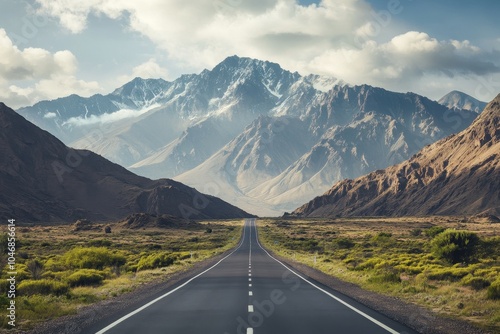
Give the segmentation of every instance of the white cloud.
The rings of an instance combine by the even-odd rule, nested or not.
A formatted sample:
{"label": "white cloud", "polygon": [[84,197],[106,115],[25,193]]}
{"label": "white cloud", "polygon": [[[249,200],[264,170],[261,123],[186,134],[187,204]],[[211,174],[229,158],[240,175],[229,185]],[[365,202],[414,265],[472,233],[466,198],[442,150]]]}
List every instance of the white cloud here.
{"label": "white cloud", "polygon": [[42,117],[46,119],[51,119],[57,117],[57,114],[54,112],[48,112]]}
{"label": "white cloud", "polygon": [[67,120],[64,124],[75,126],[83,126],[97,124],[103,124],[110,123],[118,121],[125,119],[137,117],[160,105],[154,104],[140,110],[122,109],[112,113],[106,113],[98,116],[92,115],[89,117],[73,117]]}
{"label": "white cloud", "polygon": [[[105,15],[111,18],[127,18],[130,29],[147,37],[165,52],[178,71],[198,71],[204,68],[210,68],[227,56],[235,54],[278,62],[287,69],[308,73],[328,74],[352,83],[367,83],[397,90],[413,90],[425,84],[419,81],[431,78],[435,82],[443,82],[459,75],[476,78],[499,72],[498,58],[465,40],[440,41],[424,32],[394,33],[390,30],[402,27],[396,22],[399,13],[405,10],[404,2],[392,1],[387,2],[387,8],[376,12],[365,0],[322,0],[319,5],[302,6],[295,0],[189,0],[143,0],[139,1],[119,0],[91,0],[80,2],[69,0],[37,0],[42,13],[57,18],[62,26],[74,33],[80,33],[86,28],[89,15]],[[162,68],[153,59],[133,70],[143,76]]]}
{"label": "white cloud", "polygon": [[304,65],[309,71],[333,75],[355,84],[368,83],[398,90],[405,84],[414,80],[418,80],[423,78],[436,80],[440,77],[452,78],[459,74],[471,77],[486,75],[499,72],[499,66],[488,60],[485,53],[467,41],[439,41],[422,32],[411,31],[394,37],[386,43],[378,43],[374,41],[368,41],[358,48],[345,44],[340,48],[325,51]]}
{"label": "white cloud", "polygon": [[161,78],[166,79],[169,75],[168,70],[162,67],[158,64],[154,58],[148,59],[148,61],[133,68],[132,75],[133,77],[150,78]]}
{"label": "white cloud", "polygon": [[[89,82],[78,80],[75,76],[78,67],[76,57],[68,50],[59,51],[52,54],[48,51],[40,48],[26,48],[22,50],[14,45],[4,29],[0,29],[0,99],[8,105],[14,108],[34,103],[42,99],[50,99],[74,93],[88,95],[100,90],[98,82]],[[23,87],[15,84],[15,82],[23,82]]]}

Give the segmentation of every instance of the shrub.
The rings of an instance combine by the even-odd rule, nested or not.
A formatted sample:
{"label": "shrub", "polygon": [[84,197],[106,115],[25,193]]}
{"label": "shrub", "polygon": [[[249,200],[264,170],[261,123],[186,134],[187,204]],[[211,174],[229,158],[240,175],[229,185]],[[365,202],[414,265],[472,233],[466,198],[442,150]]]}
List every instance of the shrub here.
{"label": "shrub", "polygon": [[432,241],[432,249],[433,253],[436,257],[447,261],[451,263],[468,262],[474,256],[480,242],[479,237],[474,233],[466,231],[450,230],[446,230],[446,231],[436,236]]}
{"label": "shrub", "polygon": [[157,253],[151,254],[147,256],[141,257],[137,265],[137,271],[148,269],[152,269],[162,267],[166,267],[172,265],[175,261],[177,259],[175,255],[165,252]]}
{"label": "shrub", "polygon": [[36,280],[41,279],[44,270],[44,266],[42,262],[41,262],[37,259],[36,259],[29,261],[27,264],[27,269],[31,275],[32,279]]}
{"label": "shrub", "polygon": [[415,236],[416,237],[421,235],[422,231],[422,230],[418,228],[414,228],[416,229],[412,229],[410,232],[410,235],[413,236]]}
{"label": "shrub", "polygon": [[456,281],[460,279],[469,274],[469,269],[465,268],[441,268],[439,269],[435,269],[428,272],[428,278],[434,280],[443,280]]}
{"label": "shrub", "polygon": [[433,238],[439,234],[445,231],[446,230],[444,227],[438,226],[432,226],[432,227],[426,230],[425,229],[425,234],[429,237]]}
{"label": "shrub", "polygon": [[475,277],[471,275],[466,275],[468,276],[463,277],[461,281],[462,285],[471,287],[475,290],[480,290],[490,286],[490,282],[487,280],[483,278],[479,277]]}
{"label": "shrub", "polygon": [[101,284],[103,280],[105,275],[100,271],[93,269],[81,269],[68,276],[66,279],[70,286],[74,287],[75,286],[80,286],[97,285]]}
{"label": "shrub", "polygon": [[37,294],[46,295],[51,294],[58,295],[62,295],[67,293],[69,289],[68,285],[64,283],[46,279],[42,279],[40,280],[25,280],[21,282],[18,286],[18,290],[21,295],[33,295]]}
{"label": "shrub", "polygon": [[386,264],[383,264],[368,280],[369,282],[374,283],[397,283],[401,282],[400,276],[397,270],[391,266]]}
{"label": "shrub", "polygon": [[355,244],[351,239],[343,237],[344,238],[338,238],[333,241],[334,246],[336,246],[336,248],[345,249],[349,249],[355,246]]}
{"label": "shrub", "polygon": [[492,283],[489,287],[487,291],[487,298],[489,299],[493,299],[495,300],[500,299],[500,280],[496,280],[496,281]]}
{"label": "shrub", "polygon": [[386,244],[393,241],[391,239],[392,235],[391,233],[381,232],[379,233],[371,239],[371,241],[377,244]]}
{"label": "shrub", "polygon": [[65,264],[71,268],[90,269],[102,269],[106,266],[120,266],[125,264],[126,260],[124,256],[119,254],[116,254],[103,247],[92,247],[84,248],[78,247],[67,252],[63,257]]}

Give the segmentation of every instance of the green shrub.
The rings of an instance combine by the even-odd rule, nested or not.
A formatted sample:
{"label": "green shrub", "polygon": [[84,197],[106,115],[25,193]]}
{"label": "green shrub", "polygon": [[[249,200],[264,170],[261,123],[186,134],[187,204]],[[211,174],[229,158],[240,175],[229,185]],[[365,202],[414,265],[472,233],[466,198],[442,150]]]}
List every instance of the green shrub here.
{"label": "green shrub", "polygon": [[171,265],[178,259],[175,255],[165,252],[156,253],[141,257],[137,265],[137,271],[148,269],[152,269],[162,267],[166,267]]}
{"label": "green shrub", "polygon": [[487,291],[487,298],[490,299],[496,300],[500,299],[500,280],[496,280],[496,281],[492,283],[489,287]]}
{"label": "green shrub", "polygon": [[490,282],[487,280],[481,277],[475,277],[471,275],[466,275],[468,276],[463,277],[461,281],[462,285],[471,287],[475,290],[480,290],[490,286]]}
{"label": "green shrub", "polygon": [[379,233],[371,239],[371,241],[377,244],[386,244],[390,242],[392,242],[392,233],[381,232]]}
{"label": "green shrub", "polygon": [[479,237],[474,233],[466,231],[451,230],[447,230],[439,234],[432,240],[432,252],[436,257],[447,261],[451,263],[468,262],[474,256],[480,242]]}
{"label": "green shrub", "polygon": [[101,284],[105,276],[103,272],[93,269],[81,269],[69,275],[66,279],[70,286],[74,287],[75,286],[82,286],[97,285]]}
{"label": "green shrub", "polygon": [[18,290],[21,295],[34,295],[36,294],[45,295],[51,294],[56,295],[62,295],[67,293],[69,289],[68,285],[64,283],[56,281],[45,279],[39,280],[25,280],[21,282],[18,286]]}
{"label": "green shrub", "polygon": [[107,266],[120,266],[126,263],[126,258],[122,255],[114,253],[103,247],[90,247],[86,248],[78,247],[72,249],[63,255],[63,260],[67,266],[71,268],[88,269],[102,269]]}
{"label": "green shrub", "polygon": [[93,239],[95,240],[90,240],[88,243],[89,246],[98,247],[109,247],[113,244],[112,243],[110,240],[102,239]]}
{"label": "green shrub", "polygon": [[355,246],[355,244],[352,240],[348,238],[342,237],[343,238],[338,238],[334,240],[333,239],[333,244],[336,248],[343,249],[349,249]]}
{"label": "green shrub", "polygon": [[470,273],[470,270],[466,268],[439,268],[441,269],[436,269],[428,271],[428,278],[434,280],[441,280],[456,281],[462,278]]}
{"label": "green shrub", "polygon": [[410,235],[413,236],[415,236],[416,237],[421,235],[422,231],[422,230],[418,228],[414,228],[416,229],[412,229],[410,232]]}
{"label": "green shrub", "polygon": [[432,227],[426,230],[425,229],[425,234],[429,237],[433,238],[439,234],[445,231],[446,230],[444,227],[438,226],[432,226]]}
{"label": "green shrub", "polygon": [[30,274],[32,279],[36,280],[42,278],[42,276],[44,269],[44,264],[40,261],[37,259],[33,259],[27,263],[27,270],[28,270]]}
{"label": "green shrub", "polygon": [[401,282],[400,276],[397,270],[389,265],[385,264],[381,264],[379,268],[376,271],[368,280],[369,282],[374,283],[397,283]]}

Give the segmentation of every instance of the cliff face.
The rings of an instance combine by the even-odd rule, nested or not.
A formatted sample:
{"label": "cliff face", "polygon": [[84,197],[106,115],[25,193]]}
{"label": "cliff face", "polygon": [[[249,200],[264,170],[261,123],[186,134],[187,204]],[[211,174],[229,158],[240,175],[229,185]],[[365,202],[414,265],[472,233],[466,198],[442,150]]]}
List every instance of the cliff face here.
{"label": "cliff face", "polygon": [[194,219],[199,218],[225,218],[248,217],[249,214],[215,197],[201,194],[194,189],[169,179],[153,180],[138,176],[90,151],[71,149],[47,132],[40,129],[0,102],[0,219],[14,218],[26,222],[72,221],[81,218],[100,220],[120,219],[132,213],[143,212],[154,214],[168,214],[174,216]]}
{"label": "cliff face", "polygon": [[344,180],[335,184],[329,191],[295,210],[292,215],[306,217],[348,216],[365,215],[386,215],[390,216],[442,214],[476,214],[486,212],[496,214],[500,213],[500,94],[489,103],[481,115],[464,131],[427,146],[409,160],[382,170],[379,170],[353,180]]}

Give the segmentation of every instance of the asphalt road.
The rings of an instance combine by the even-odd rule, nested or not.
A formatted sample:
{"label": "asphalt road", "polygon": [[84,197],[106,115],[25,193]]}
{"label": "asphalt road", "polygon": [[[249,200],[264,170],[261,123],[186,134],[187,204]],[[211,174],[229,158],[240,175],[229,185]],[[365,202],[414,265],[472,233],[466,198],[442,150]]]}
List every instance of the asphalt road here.
{"label": "asphalt road", "polygon": [[250,333],[265,334],[356,334],[417,333],[400,324],[302,275],[291,270],[268,254],[258,242],[255,219],[246,219],[242,240],[237,249],[219,262],[201,273],[146,304],[116,319],[111,318],[106,324],[101,324],[92,333],[127,334],[171,333],[194,334],[246,334]]}

